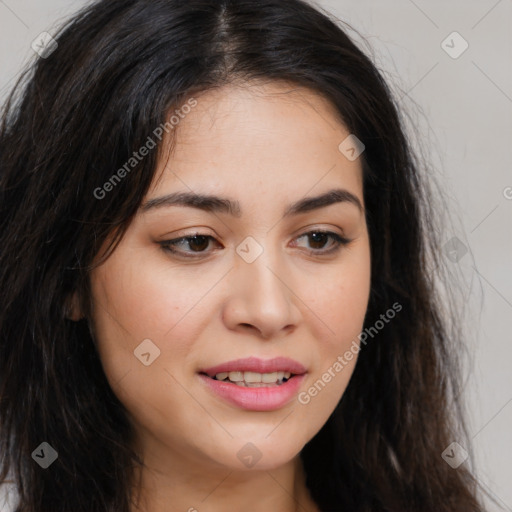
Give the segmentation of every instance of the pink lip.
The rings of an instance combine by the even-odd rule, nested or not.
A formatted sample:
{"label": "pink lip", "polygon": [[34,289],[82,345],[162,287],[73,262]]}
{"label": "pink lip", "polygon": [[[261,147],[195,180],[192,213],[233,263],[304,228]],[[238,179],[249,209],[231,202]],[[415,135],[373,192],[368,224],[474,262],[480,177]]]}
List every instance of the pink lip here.
{"label": "pink lip", "polygon": [[209,376],[212,377],[221,372],[242,371],[250,371],[260,373],[271,373],[279,371],[289,372],[293,374],[300,375],[306,373],[306,369],[303,365],[292,359],[284,357],[279,357],[268,360],[264,360],[254,357],[250,357],[231,361],[209,368],[200,371],[200,373],[205,373]]}
{"label": "pink lip", "polygon": [[[291,401],[297,393],[306,375],[306,368],[298,362],[288,358],[280,357],[269,360],[263,360],[253,357],[227,362],[201,371],[199,376],[211,392],[242,409],[256,411],[269,411],[279,409]],[[288,381],[278,386],[261,387],[257,388],[242,387],[230,382],[218,381],[211,378],[218,373],[232,371],[251,371],[259,373],[272,373],[278,371],[294,373]]]}
{"label": "pink lip", "polygon": [[229,402],[243,409],[255,411],[269,411],[279,409],[291,401],[297,393],[300,386],[306,374],[292,376],[286,383],[277,386],[254,388],[242,387],[230,382],[218,381],[200,373],[201,380],[207,385],[209,390],[225,399]]}

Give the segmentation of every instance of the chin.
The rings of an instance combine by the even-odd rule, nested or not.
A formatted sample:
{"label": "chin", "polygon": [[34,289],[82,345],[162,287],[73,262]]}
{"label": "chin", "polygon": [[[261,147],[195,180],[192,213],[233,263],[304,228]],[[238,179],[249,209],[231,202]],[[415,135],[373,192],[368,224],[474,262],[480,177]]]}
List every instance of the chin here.
{"label": "chin", "polygon": [[277,469],[291,462],[299,454],[303,447],[296,437],[291,435],[283,436],[276,435],[274,439],[267,433],[258,437],[243,436],[232,439],[224,446],[218,446],[214,453],[209,456],[217,463],[234,471],[256,471],[260,470],[264,471]]}

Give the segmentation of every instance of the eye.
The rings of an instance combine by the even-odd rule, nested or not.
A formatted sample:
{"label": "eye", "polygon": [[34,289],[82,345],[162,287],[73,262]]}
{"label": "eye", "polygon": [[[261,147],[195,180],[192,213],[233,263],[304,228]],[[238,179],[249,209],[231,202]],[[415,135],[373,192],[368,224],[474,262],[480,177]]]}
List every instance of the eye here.
{"label": "eye", "polygon": [[[211,241],[216,241],[213,237],[209,235],[195,234],[195,235],[183,237],[171,240],[159,242],[164,251],[170,252],[174,254],[188,258],[200,257],[202,255],[212,251],[205,250],[210,246]],[[191,249],[188,251],[183,249],[185,248]]]}
{"label": "eye", "polygon": [[[341,247],[346,245],[352,241],[334,232],[321,230],[314,230],[300,235],[296,240],[304,239],[308,242],[310,242],[310,248],[306,248],[310,254],[317,254],[321,255],[334,253],[341,249]],[[329,240],[332,242],[329,244]]]}

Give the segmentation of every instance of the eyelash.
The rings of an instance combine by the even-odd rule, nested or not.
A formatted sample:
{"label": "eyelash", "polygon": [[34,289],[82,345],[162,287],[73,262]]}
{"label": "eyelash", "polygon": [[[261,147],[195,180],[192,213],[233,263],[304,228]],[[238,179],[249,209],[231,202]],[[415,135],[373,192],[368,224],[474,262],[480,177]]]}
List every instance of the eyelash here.
{"label": "eyelash", "polygon": [[[207,251],[196,251],[191,254],[171,248],[182,242],[186,242],[187,243],[197,237],[205,238],[209,240],[215,240],[213,236],[196,233],[195,234],[174,239],[158,242],[164,251],[184,258],[193,259],[201,258]],[[318,229],[304,233],[296,238],[299,239],[314,234],[320,234],[327,235],[334,240],[336,245],[332,248],[327,250],[305,250],[310,255],[320,255],[320,256],[333,254],[339,251],[343,246],[347,245],[352,241],[334,232]]]}

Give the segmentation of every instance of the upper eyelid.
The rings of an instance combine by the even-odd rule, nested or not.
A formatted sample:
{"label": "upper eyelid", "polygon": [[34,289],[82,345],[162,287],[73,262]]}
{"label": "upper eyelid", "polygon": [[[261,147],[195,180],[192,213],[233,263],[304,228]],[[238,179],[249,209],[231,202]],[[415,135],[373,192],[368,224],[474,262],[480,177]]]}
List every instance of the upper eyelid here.
{"label": "upper eyelid", "polygon": [[[193,238],[196,236],[199,236],[209,238],[218,242],[216,236],[210,234],[197,232],[192,233],[183,235],[159,241],[159,243],[163,243],[176,242]],[[298,234],[294,236],[294,239],[302,237],[312,233],[318,233],[318,232],[327,234],[336,235],[342,238],[347,238],[344,233],[338,233],[332,229],[322,228],[313,228]]]}
{"label": "upper eyelid", "polygon": [[[313,224],[300,229],[297,234],[293,234],[293,238],[295,238],[306,235],[313,232],[318,232],[331,233],[339,236],[343,238],[347,238],[343,229],[340,227],[336,228],[342,232],[338,233],[333,227],[317,227],[317,225]],[[163,239],[162,242],[176,241],[189,238],[193,238],[195,236],[199,236],[210,237],[217,240],[218,235],[214,233],[209,233],[205,231],[209,228],[202,227],[197,228],[190,228],[193,230],[188,233]],[[306,231],[302,231],[303,228]],[[180,232],[185,230],[179,230]],[[162,236],[168,236],[167,234]]]}

